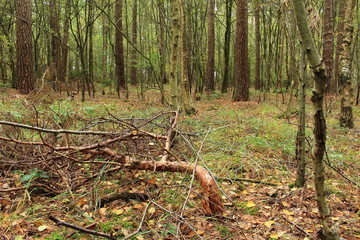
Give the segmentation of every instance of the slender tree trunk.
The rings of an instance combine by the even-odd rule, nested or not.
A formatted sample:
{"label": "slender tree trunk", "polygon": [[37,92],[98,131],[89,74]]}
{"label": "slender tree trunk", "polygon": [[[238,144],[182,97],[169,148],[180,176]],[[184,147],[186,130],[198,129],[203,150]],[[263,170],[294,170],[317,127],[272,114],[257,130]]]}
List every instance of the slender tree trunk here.
{"label": "slender tree trunk", "polygon": [[353,36],[354,27],[353,24],[353,15],[355,8],[356,0],[346,1],[345,13],[343,38],[341,44],[339,64],[340,70],[339,79],[341,98],[341,104],[340,125],[341,127],[352,128],[354,127],[353,113],[352,110],[353,101],[352,76],[351,61],[350,57],[351,53],[351,47]]}
{"label": "slender tree trunk", "polygon": [[[103,13],[102,18],[102,33],[103,37],[102,42],[102,62],[101,66],[102,70],[102,81],[104,86],[108,85],[107,84],[107,81],[109,77],[108,74],[108,50],[109,34],[110,28],[108,24],[107,14]],[[103,89],[103,94],[105,94],[105,92]]]}
{"label": "slender tree trunk", "polygon": [[51,63],[50,68],[52,79],[51,78],[51,83],[54,89],[54,90],[59,91],[60,89],[60,85],[58,82],[60,71],[61,51],[60,30],[59,17],[58,8],[58,4],[57,0],[50,0],[49,5],[49,10],[50,14],[49,21],[50,28],[52,33],[51,38]]}
{"label": "slender tree trunk", "polygon": [[89,30],[88,47],[88,62],[89,70],[88,68],[89,74],[89,81],[90,89],[89,94],[91,94],[93,98],[94,96],[95,98],[95,93],[94,74],[94,61],[93,38],[94,20],[94,16],[93,1],[95,0],[88,0],[88,5],[89,3],[88,10],[89,8],[88,17],[88,26]]}
{"label": "slender tree trunk", "polygon": [[[131,60],[130,75],[130,79],[131,85],[137,85],[137,53],[135,48],[132,48],[131,53]],[[137,2],[139,1],[135,0],[133,2],[132,21],[132,43],[135,47],[137,44]]]}
{"label": "slender tree trunk", "polygon": [[[70,14],[71,10],[71,0],[66,0],[65,9],[65,17],[63,25],[63,35],[61,45],[61,51],[62,59],[60,60],[59,73],[59,82],[64,83],[66,82],[67,67],[68,61],[68,45],[67,47],[69,36]],[[67,93],[69,96],[69,90],[67,87]]]}
{"label": "slender tree trunk", "polygon": [[261,67],[260,48],[260,20],[259,22],[260,14],[260,5],[259,0],[255,0],[255,89],[258,90],[260,89],[260,84],[261,84],[260,80],[260,76],[261,72],[260,71]]}
{"label": "slender tree trunk", "polygon": [[[340,57],[341,45],[343,41],[344,24],[345,12],[345,8],[347,0],[339,0],[338,3],[338,25],[336,31],[337,34],[336,47],[335,63],[339,63],[340,61]],[[334,81],[333,85],[335,88],[335,92],[333,93],[338,93],[340,69],[339,64],[335,64],[334,75]]]}
{"label": "slender tree trunk", "polygon": [[206,84],[205,84],[207,93],[211,93],[216,90],[215,89],[214,73],[215,67],[215,12],[214,14],[215,8],[215,0],[209,0],[208,13],[208,46],[207,44],[208,50],[206,73],[206,77],[205,78]]}
{"label": "slender tree trunk", "polygon": [[120,91],[122,90],[126,90],[125,68],[124,56],[123,41],[123,37],[121,32],[122,30],[122,4],[123,0],[116,0],[115,7],[115,19],[116,23],[115,38],[115,61],[116,65],[117,85],[116,89],[118,96],[119,98],[120,96]]}
{"label": "slender tree trunk", "polygon": [[301,46],[300,62],[299,67],[299,120],[298,131],[296,139],[296,156],[295,156],[297,164],[297,174],[295,184],[296,187],[304,187],[306,179],[305,178],[306,161],[305,158],[305,145],[306,141],[305,136],[306,112],[306,80],[305,76],[306,70],[306,60],[305,49]]}
{"label": "slender tree trunk", "polygon": [[221,92],[223,93],[227,92],[230,80],[230,54],[231,34],[231,26],[232,10],[233,0],[226,0],[226,20],[224,46],[224,76],[222,84]]}
{"label": "slender tree trunk", "polygon": [[179,55],[180,34],[181,30],[180,29],[180,24],[179,7],[177,1],[178,0],[172,0],[170,1],[171,7],[170,5],[171,17],[171,48],[169,68],[169,73],[170,95],[170,104],[173,109],[176,109],[178,105],[178,90],[177,92],[178,83],[177,78],[178,80],[177,72],[179,60],[178,53]]}
{"label": "slender tree trunk", "polygon": [[249,101],[249,89],[250,85],[249,72],[248,45],[248,0],[237,0],[237,10],[236,31],[234,53],[234,79],[235,87],[233,95],[233,101]]}
{"label": "slender tree trunk", "polygon": [[160,30],[159,33],[159,49],[160,61],[159,72],[160,70],[159,76],[160,80],[160,84],[166,84],[168,81],[166,76],[165,67],[165,54],[166,50],[165,33],[165,15],[164,4],[162,0],[158,0],[159,23]]}
{"label": "slender tree trunk", "polygon": [[19,91],[23,94],[27,94],[34,89],[33,64],[32,41],[32,21],[31,0],[16,0],[16,80],[16,86]]}
{"label": "slender tree trunk", "polygon": [[315,83],[314,81],[313,94],[311,99],[313,104],[314,114],[314,142],[312,151],[312,155],[314,162],[314,172],[316,196],[317,205],[322,219],[323,233],[324,237],[328,240],[334,239],[338,240],[339,236],[337,232],[333,227],[332,221],[330,215],[330,210],[327,203],[325,195],[325,168],[323,159],[326,147],[326,123],[323,106],[324,104],[324,98],[326,82],[326,71],[325,66],[321,59],[314,42],[314,39],[310,31],[305,10],[304,1],[302,0],[293,0],[293,2],[297,24],[301,39],[306,52],[309,63],[313,70]]}
{"label": "slender tree trunk", "polygon": [[327,86],[326,91],[329,93],[335,93],[336,91],[336,84],[334,84],[333,75],[333,71],[334,63],[333,59],[334,47],[334,30],[333,21],[334,23],[333,16],[333,7],[334,3],[333,0],[324,0],[324,14],[323,21],[324,25],[323,44],[323,61],[325,65],[327,73],[327,77],[326,82]]}

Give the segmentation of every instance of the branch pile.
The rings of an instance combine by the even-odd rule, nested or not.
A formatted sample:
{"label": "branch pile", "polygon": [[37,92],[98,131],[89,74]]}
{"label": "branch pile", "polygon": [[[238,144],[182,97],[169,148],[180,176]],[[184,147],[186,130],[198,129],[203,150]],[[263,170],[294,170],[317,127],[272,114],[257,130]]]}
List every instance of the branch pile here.
{"label": "branch pile", "polygon": [[[178,116],[178,112],[163,112],[149,119],[120,119],[110,114],[109,118],[101,118],[89,121],[79,130],[51,129],[44,126],[33,126],[7,121],[0,121],[0,126],[2,130],[0,155],[0,176],[5,180],[10,170],[36,170],[38,175],[30,184],[50,194],[56,195],[66,191],[77,191],[83,184],[96,178],[105,165],[108,172],[119,171],[123,169],[128,169],[167,172],[176,172],[194,174],[200,185],[203,192],[202,207],[205,213],[210,215],[223,213],[224,208],[215,181],[210,172],[201,166],[185,160],[189,157],[183,154],[186,150],[186,144],[176,138]],[[17,188],[15,184],[8,184],[8,188],[3,188],[0,192],[20,190],[30,186]],[[4,131],[9,128],[15,131]]]}

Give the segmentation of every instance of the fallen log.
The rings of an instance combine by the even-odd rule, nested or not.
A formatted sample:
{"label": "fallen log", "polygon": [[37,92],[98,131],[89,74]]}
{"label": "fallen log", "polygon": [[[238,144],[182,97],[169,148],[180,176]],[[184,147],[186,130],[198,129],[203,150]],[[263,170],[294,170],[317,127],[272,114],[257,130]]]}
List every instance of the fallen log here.
{"label": "fallen log", "polygon": [[190,173],[195,172],[195,177],[199,182],[203,191],[202,207],[206,215],[217,215],[222,214],[224,210],[224,206],[216,184],[215,179],[211,175],[204,167],[197,165],[193,163],[186,162],[154,161],[144,161],[134,160],[129,157],[120,156],[110,149],[107,148],[102,151],[112,157],[114,161],[118,161],[124,164],[124,168],[136,170],[146,170],[168,172]]}

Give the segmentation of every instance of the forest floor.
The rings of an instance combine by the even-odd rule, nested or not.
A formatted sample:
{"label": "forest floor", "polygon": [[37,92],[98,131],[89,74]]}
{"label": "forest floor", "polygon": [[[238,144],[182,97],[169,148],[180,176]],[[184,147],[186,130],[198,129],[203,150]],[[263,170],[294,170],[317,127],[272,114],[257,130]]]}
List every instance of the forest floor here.
{"label": "forest floor", "polygon": [[[196,115],[180,116],[177,127],[178,132],[170,160],[191,161],[207,167],[216,178],[226,208],[223,216],[207,216],[201,206],[202,194],[200,186],[193,178],[192,173],[175,173],[121,169],[111,170],[111,163],[104,163],[106,159],[102,159],[102,164],[80,163],[84,157],[90,160],[91,156],[67,157],[63,155],[53,156],[55,151],[44,150],[47,146],[21,146],[10,141],[0,140],[0,239],[102,239],[54,223],[48,219],[50,215],[74,225],[100,232],[114,235],[119,239],[313,239],[319,239],[321,224],[314,196],[313,167],[309,152],[312,141],[312,130],[311,102],[308,103],[307,126],[307,181],[304,189],[294,188],[296,165],[294,161],[297,126],[296,100],[294,96],[288,112],[288,104],[282,104],[281,95],[272,94],[264,102],[261,93],[253,91],[249,102],[232,102],[230,94],[203,96],[201,100],[195,103]],[[49,100],[41,99],[35,104],[29,99],[14,92],[2,90],[0,100],[0,120],[18,122],[50,128],[84,129],[96,131],[113,131],[117,129],[111,124],[100,125],[101,121],[112,118],[124,124],[150,121],[151,117],[158,116],[145,130],[157,134],[165,134],[162,127],[168,119],[160,117],[159,113],[169,111],[160,102],[158,91],[147,91],[146,100],[140,99],[131,91],[129,99],[118,99],[114,96],[100,96],[82,103],[77,95],[74,99]],[[360,239],[360,108],[354,106],[355,128],[350,130],[340,128],[338,123],[339,99],[328,101],[327,124],[326,188],[328,201],[332,211],[332,219],[336,224],[343,240]],[[97,137],[45,135],[0,124],[1,136],[26,142],[36,141],[48,142],[59,147],[73,144],[77,146],[87,145]],[[99,200],[114,193],[134,193],[149,196],[147,200],[131,199],[115,200],[99,206]],[[147,140],[136,147],[142,151],[151,148],[155,151],[139,152],[133,157],[139,158],[151,155],[157,160],[160,153],[152,146],[158,143]],[[130,149],[128,142],[123,142],[117,149]],[[78,185],[79,177],[84,180]],[[285,94],[285,102],[290,100]],[[48,184],[48,188],[39,184]]]}

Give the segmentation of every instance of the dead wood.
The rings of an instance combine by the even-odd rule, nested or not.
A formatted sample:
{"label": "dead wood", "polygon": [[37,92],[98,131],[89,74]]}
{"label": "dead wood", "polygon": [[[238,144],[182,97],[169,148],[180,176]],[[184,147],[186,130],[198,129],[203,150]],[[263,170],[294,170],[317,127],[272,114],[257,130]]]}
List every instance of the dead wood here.
{"label": "dead wood", "polygon": [[122,192],[123,193],[119,193],[113,194],[107,197],[102,198],[100,201],[100,207],[104,207],[107,204],[117,200],[122,200],[128,202],[131,200],[146,201],[150,198],[149,197],[147,194],[142,193],[138,193]]}
{"label": "dead wood", "polygon": [[[59,187],[59,191],[74,190],[95,177],[101,176],[98,171],[104,166],[116,165],[110,170],[104,170],[102,174],[108,171],[116,172],[125,169],[187,173],[194,174],[202,189],[203,196],[201,205],[205,214],[211,215],[222,214],[225,209],[215,181],[210,172],[197,164],[186,162],[186,157],[180,158],[175,154],[172,146],[178,117],[178,112],[168,112],[157,115],[150,120],[123,120],[114,118],[102,121],[98,119],[90,122],[83,130],[49,129],[5,121],[0,121],[0,125],[7,125],[32,131],[39,132],[42,141],[27,140],[0,136],[0,141],[15,143],[3,145],[4,157],[14,156],[18,159],[26,159],[21,161],[15,160],[12,165],[23,169],[25,173],[31,169],[37,168],[43,171],[49,176],[48,181]],[[66,146],[57,142],[47,143],[42,134],[65,134],[73,136]],[[111,132],[89,130],[105,122],[110,122],[117,125]],[[146,196],[132,196],[126,195],[119,198],[129,199],[135,197],[146,200]],[[102,204],[108,203],[119,196],[102,200]],[[84,164],[92,164],[92,168],[88,170],[83,169]],[[168,159],[171,154],[178,162],[173,162]],[[182,154],[185,150],[181,147],[177,151]],[[168,130],[165,136],[158,133]],[[13,188],[7,191],[17,191],[22,190]],[[167,115],[166,123],[162,118]],[[52,193],[53,190],[42,187]],[[42,163],[34,166],[34,162]],[[31,184],[39,184],[35,180]],[[78,175],[74,176],[75,171]]]}
{"label": "dead wood", "polygon": [[93,235],[107,238],[112,240],[116,240],[116,237],[112,236],[112,235],[100,232],[99,232],[81,227],[74,225],[58,219],[55,217],[51,215],[50,214],[49,219],[52,221],[56,223],[56,225],[60,225],[63,226],[79,231],[83,233],[85,233]]}

